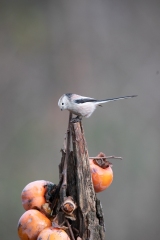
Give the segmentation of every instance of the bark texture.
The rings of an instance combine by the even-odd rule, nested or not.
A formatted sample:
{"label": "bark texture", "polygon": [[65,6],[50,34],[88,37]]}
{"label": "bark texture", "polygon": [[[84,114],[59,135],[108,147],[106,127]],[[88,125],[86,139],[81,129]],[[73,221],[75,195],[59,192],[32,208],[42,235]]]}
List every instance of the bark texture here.
{"label": "bark texture", "polygon": [[83,129],[81,122],[71,123],[72,142],[73,146],[73,152],[70,153],[67,164],[67,194],[73,197],[78,207],[75,212],[76,212],[76,221],[73,220],[72,227],[78,229],[80,237],[84,240],[104,240],[104,225],[102,209],[101,205],[99,200],[97,200],[92,181],[90,172],[89,157]]}
{"label": "bark texture", "polygon": [[[62,155],[61,162],[59,166],[60,179],[59,188],[59,200],[53,202],[53,206],[57,205],[52,212],[57,216],[59,225],[65,223],[68,227],[67,233],[70,235],[71,240],[104,240],[104,231],[105,233],[103,214],[102,207],[100,201],[96,197],[91,177],[89,161],[89,157],[83,129],[81,122],[72,123],[70,122],[71,116],[70,114],[68,127],[64,145],[64,150],[62,150]],[[75,210],[70,212],[65,212],[73,209],[74,203],[76,207]],[[71,148],[70,143],[72,143],[72,151]]]}

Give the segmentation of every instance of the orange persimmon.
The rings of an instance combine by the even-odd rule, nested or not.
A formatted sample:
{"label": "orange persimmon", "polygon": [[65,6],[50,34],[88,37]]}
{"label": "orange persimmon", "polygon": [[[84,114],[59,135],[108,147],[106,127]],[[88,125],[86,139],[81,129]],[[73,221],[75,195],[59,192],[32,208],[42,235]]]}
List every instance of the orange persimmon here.
{"label": "orange persimmon", "polygon": [[95,165],[94,159],[90,159],[90,169],[92,177],[92,179],[94,187],[96,193],[103,191],[107,188],[109,187],[113,180],[113,171],[110,165],[108,164],[109,165],[105,168],[103,168],[99,166],[96,163]]}
{"label": "orange persimmon", "polygon": [[38,240],[49,240],[47,239],[52,240],[70,240],[70,239],[66,232],[62,229],[60,228],[48,227],[44,229],[39,235],[37,239]]}
{"label": "orange persimmon", "polygon": [[51,222],[47,217],[37,210],[33,209],[26,211],[21,217],[19,220],[18,225],[18,234],[20,239],[23,240],[36,240],[39,234],[44,228],[49,227],[51,226]]}
{"label": "orange persimmon", "polygon": [[23,189],[21,194],[22,204],[25,210],[33,209],[37,209],[40,210],[42,206],[42,205],[46,203],[45,195],[48,189],[50,189],[54,187],[56,185],[51,182],[43,180],[39,180],[31,182],[27,185],[26,185],[24,189]]}

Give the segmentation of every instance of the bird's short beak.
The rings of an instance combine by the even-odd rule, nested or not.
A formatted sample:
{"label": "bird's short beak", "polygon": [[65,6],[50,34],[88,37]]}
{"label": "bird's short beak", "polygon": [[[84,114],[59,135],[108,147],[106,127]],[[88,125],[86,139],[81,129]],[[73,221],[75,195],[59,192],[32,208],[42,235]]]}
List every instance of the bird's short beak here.
{"label": "bird's short beak", "polygon": [[61,107],[61,112],[63,110]]}

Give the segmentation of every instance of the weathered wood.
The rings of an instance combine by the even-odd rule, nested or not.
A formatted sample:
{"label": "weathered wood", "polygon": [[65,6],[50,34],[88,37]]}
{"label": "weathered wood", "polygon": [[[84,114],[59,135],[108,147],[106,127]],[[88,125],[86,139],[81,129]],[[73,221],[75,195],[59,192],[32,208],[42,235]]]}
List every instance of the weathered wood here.
{"label": "weathered wood", "polygon": [[[72,225],[79,229],[79,236],[84,240],[96,240],[94,239],[100,240],[104,240],[104,227],[102,223],[103,221],[103,214],[99,215],[96,209],[101,209],[100,202],[97,201],[90,173],[89,158],[88,152],[83,129],[81,122],[71,124],[72,135],[73,149],[73,158],[71,155],[68,161],[68,191],[69,195],[74,197],[76,202],[77,202],[78,208],[76,212],[76,216],[77,216],[76,220]],[[70,169],[72,172],[71,174]]]}
{"label": "weathered wood", "polygon": [[[96,197],[91,177],[89,161],[89,157],[83,129],[81,122],[73,123],[69,122],[67,133],[67,142],[65,143],[66,149],[62,150],[62,158],[59,167],[60,178],[62,183],[60,190],[59,201],[55,210],[59,224],[66,223],[69,227],[67,232],[72,240],[76,239],[89,240],[104,240],[104,231],[105,233],[103,214],[101,204],[99,200]],[[70,215],[66,214],[63,208],[66,197],[72,197],[73,201],[77,204],[77,209]],[[72,139],[73,151],[70,150],[70,140],[72,134]]]}

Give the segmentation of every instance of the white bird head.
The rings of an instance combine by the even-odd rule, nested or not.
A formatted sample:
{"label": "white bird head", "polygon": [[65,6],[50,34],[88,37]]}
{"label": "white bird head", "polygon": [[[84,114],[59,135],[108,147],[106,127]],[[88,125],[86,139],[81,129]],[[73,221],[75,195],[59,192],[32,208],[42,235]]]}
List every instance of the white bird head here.
{"label": "white bird head", "polygon": [[58,102],[58,105],[62,112],[62,110],[64,110],[68,109],[68,108],[70,104],[70,99],[72,95],[73,94],[68,94],[70,93],[66,94],[65,94],[61,96]]}

